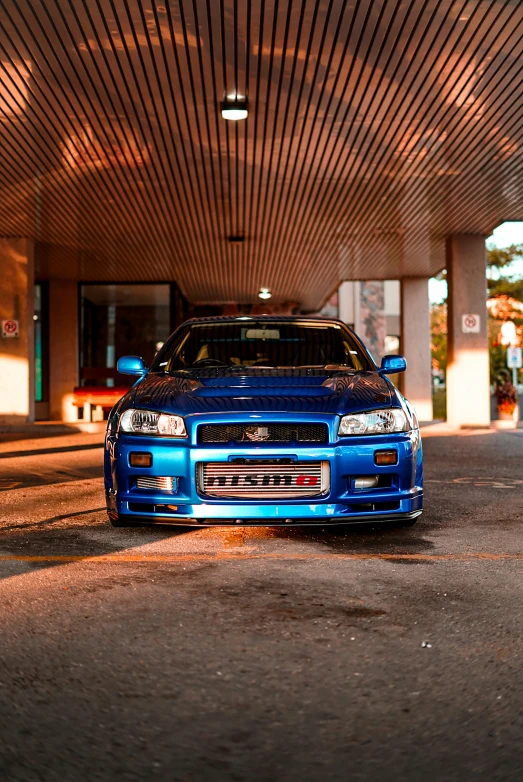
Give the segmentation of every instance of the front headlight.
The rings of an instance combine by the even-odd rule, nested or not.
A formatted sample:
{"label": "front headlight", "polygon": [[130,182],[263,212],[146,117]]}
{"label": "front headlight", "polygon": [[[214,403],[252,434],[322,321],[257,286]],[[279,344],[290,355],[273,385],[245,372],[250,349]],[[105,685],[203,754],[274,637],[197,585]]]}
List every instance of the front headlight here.
{"label": "front headlight", "polygon": [[364,413],[346,415],[340,420],[339,432],[339,436],[383,434],[408,431],[409,427],[407,418],[403,410],[398,408],[371,411]]}
{"label": "front headlight", "polygon": [[142,410],[137,410],[129,409],[121,416],[120,423],[120,429],[125,432],[132,433],[178,437],[186,437],[187,435],[184,419],[179,416]]}

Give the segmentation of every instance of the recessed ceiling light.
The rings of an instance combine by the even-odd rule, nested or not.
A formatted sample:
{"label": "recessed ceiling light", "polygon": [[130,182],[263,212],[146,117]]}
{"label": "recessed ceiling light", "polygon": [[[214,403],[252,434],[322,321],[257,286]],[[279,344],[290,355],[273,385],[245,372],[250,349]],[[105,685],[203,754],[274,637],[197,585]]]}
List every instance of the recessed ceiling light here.
{"label": "recessed ceiling light", "polygon": [[269,289],[267,288],[261,288],[258,295],[260,299],[270,299],[272,295]]}
{"label": "recessed ceiling light", "polygon": [[245,238],[244,235],[229,235],[227,240],[231,243],[240,243],[244,242]]}
{"label": "recessed ceiling light", "polygon": [[247,118],[248,114],[248,105],[246,99],[233,96],[228,96],[226,100],[221,104],[221,112],[224,119],[231,121],[239,121]]}

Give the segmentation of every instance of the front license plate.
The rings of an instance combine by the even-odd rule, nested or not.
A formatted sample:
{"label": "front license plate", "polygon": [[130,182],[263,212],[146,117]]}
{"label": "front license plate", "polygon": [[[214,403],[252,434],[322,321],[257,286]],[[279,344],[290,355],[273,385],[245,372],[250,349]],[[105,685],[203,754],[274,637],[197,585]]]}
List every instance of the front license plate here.
{"label": "front license plate", "polygon": [[225,462],[217,463],[202,463],[198,465],[198,485],[200,493],[206,496],[259,499],[279,499],[320,496],[327,493],[330,487],[330,466],[328,461],[320,462],[298,462],[290,464],[284,464],[272,462],[252,464],[237,464]]}

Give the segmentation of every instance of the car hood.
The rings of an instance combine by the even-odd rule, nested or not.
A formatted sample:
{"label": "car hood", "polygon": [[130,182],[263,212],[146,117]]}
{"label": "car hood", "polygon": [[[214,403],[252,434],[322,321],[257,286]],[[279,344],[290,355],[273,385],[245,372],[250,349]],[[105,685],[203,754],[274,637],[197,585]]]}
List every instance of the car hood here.
{"label": "car hood", "polygon": [[210,413],[253,412],[297,412],[339,414],[400,405],[394,387],[376,371],[349,373],[345,372],[307,369],[273,371],[260,369],[256,370],[213,369],[167,374],[151,373],[136,384],[130,392],[126,406],[153,409],[157,411],[184,415]]}

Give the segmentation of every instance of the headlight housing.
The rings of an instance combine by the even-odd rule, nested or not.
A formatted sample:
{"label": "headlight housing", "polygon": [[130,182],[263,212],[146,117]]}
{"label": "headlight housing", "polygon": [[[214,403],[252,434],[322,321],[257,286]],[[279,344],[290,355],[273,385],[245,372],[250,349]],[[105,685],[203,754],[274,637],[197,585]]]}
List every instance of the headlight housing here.
{"label": "headlight housing", "polygon": [[120,430],[124,432],[130,433],[178,437],[186,437],[187,435],[184,419],[180,416],[141,410],[127,409],[120,418]]}
{"label": "headlight housing", "polygon": [[401,408],[392,408],[342,416],[339,427],[339,436],[384,434],[408,431],[409,427],[407,416]]}

